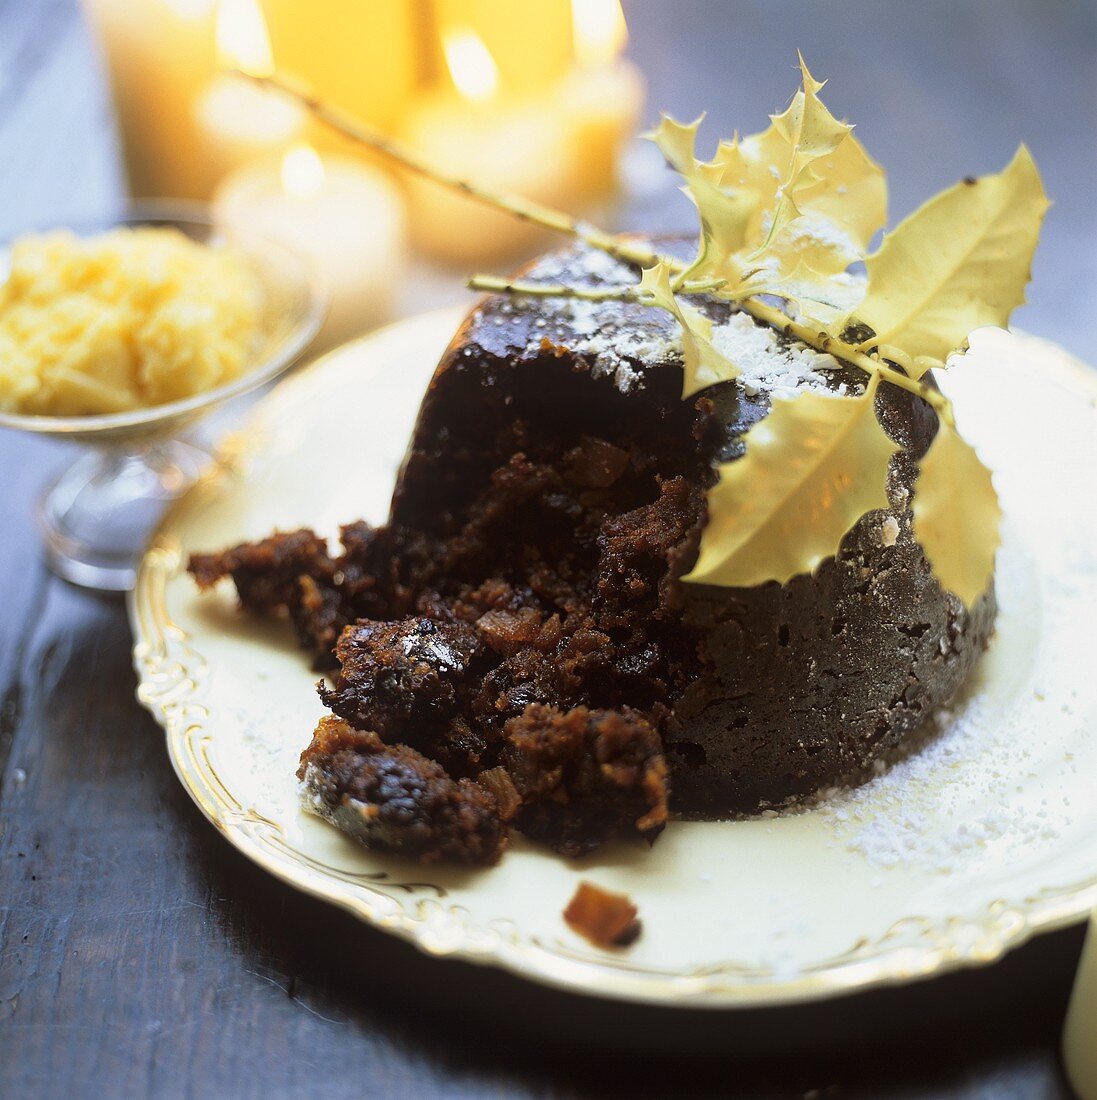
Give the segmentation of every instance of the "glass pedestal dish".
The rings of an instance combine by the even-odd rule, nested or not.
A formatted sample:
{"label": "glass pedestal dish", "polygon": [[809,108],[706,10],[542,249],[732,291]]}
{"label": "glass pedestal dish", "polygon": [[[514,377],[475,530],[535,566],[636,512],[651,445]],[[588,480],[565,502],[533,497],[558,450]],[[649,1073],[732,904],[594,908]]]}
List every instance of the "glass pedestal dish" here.
{"label": "glass pedestal dish", "polygon": [[202,448],[179,438],[207,414],[230,400],[273,380],[299,358],[320,328],[327,300],[317,277],[304,259],[274,241],[248,236],[222,237],[201,208],[184,204],[143,204],[119,219],[75,229],[79,236],[89,236],[120,227],[152,226],[176,229],[199,243],[228,240],[252,266],[265,292],[260,336],[251,355],[251,365],[230,383],[182,400],[127,412],[89,416],[47,416],[0,413],[0,427],[47,435],[81,445],[87,451],[47,487],[37,509],[49,567],[60,576],[83,587],[106,591],[126,591],[133,586],[136,566],[148,538],[167,505],[193,482],[210,458]]}

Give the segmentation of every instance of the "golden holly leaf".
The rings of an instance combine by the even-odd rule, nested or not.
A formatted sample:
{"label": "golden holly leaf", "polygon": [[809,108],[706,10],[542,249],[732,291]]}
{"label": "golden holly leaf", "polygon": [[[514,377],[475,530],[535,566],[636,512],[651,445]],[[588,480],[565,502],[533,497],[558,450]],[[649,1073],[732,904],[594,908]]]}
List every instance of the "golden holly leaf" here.
{"label": "golden holly leaf", "polygon": [[1022,145],[1004,172],[960,183],[931,199],[885,236],[880,249],[866,260],[868,282],[865,297],[846,320],[867,326],[876,333],[871,343],[892,345],[911,357],[926,357],[943,363],[949,353],[962,346],[972,329],[985,325],[1005,326],[1013,308],[1022,303],[1043,216],[1049,205],[1040,177],[1028,149]]}
{"label": "golden holly leaf", "polygon": [[943,421],[929,450],[921,461],[912,507],[914,532],[942,587],[952,591],[969,607],[986,591],[993,575],[996,552],[999,546],[1001,512],[989,470],[982,464],[973,448],[961,438],[954,427]]}
{"label": "golden holly leaf", "polygon": [[844,231],[856,246],[858,253],[863,254],[874,234],[887,224],[887,186],[885,172],[867,153],[851,132],[831,154],[820,157],[813,165],[815,183],[801,187],[797,202],[800,208],[808,213],[820,216]]}
{"label": "golden holly leaf", "polygon": [[801,214],[827,220],[844,231],[862,252],[875,232],[885,224],[887,195],[883,170],[870,159],[852,133],[852,126],[834,119],[817,94],[826,83],[815,80],[800,57],[803,85],[785,112],[771,117],[771,127],[762,133],[720,146],[715,162],[724,166],[724,185],[750,186],[762,198],[751,233],[757,245],[763,238],[763,231],[775,220],[772,210],[781,196],[789,198]]}
{"label": "golden holly leaf", "polygon": [[[851,133],[852,127],[834,118],[817,95],[824,83],[814,79],[800,57],[803,85],[784,112],[771,117],[771,125],[764,132],[720,144],[712,162],[698,161],[695,150],[699,119],[687,126],[665,117],[652,136],[670,164],[684,176],[685,190],[697,207],[702,231],[697,257],[689,269],[692,276],[727,280],[725,296],[731,296],[737,287],[757,293],[785,294],[794,269],[797,299],[831,303],[836,296],[831,284],[854,261],[862,259],[870,238],[886,221],[886,184],[882,170],[870,159]],[[838,310],[814,310],[811,314],[821,321],[830,321]]]}
{"label": "golden holly leaf", "polygon": [[[785,112],[771,117],[771,127],[787,146],[787,164],[775,194],[776,203],[768,214],[768,225],[761,249],[782,228],[803,213],[802,203],[806,193],[822,179],[817,170],[817,161],[834,153],[851,133],[852,127],[836,119],[817,96],[824,84],[813,78],[801,55],[802,90],[795,95]],[[764,134],[758,144],[763,147],[767,144]]]}
{"label": "golden holly leaf", "polygon": [[[678,122],[669,116],[663,115],[657,128],[647,136],[654,141],[668,162],[686,181],[683,189],[697,209],[701,227],[701,236],[696,259],[691,267],[696,271],[704,262],[707,268],[720,269],[722,278],[727,274],[730,257],[743,247],[746,229],[756,202],[755,196],[745,190],[729,191],[721,186],[721,167],[698,160],[695,155],[696,135],[703,115],[687,125]],[[732,278],[738,281],[737,270]]]}
{"label": "golden holly leaf", "polygon": [[885,488],[889,460],[898,448],[883,431],[873,409],[879,376],[873,376],[863,396],[852,398],[805,392],[792,399],[773,399],[771,412],[747,432],[745,456],[720,467],[718,483],[708,492],[709,519],[702,535],[698,560],[685,581],[733,587],[753,586],[772,580],[784,583],[795,575],[813,572],[823,560],[836,554],[844,536],[865,512],[889,506]]}
{"label": "golden holly leaf", "polygon": [[797,320],[807,320],[812,326],[821,330],[831,330],[848,316],[851,309],[864,296],[863,279],[840,272],[827,276],[804,259],[798,259],[794,253],[782,258],[788,262],[784,268],[778,263],[767,263],[747,273],[735,293],[737,300],[746,296],[773,295],[795,304],[796,308],[784,311],[791,317],[795,315]]}
{"label": "golden holly leaf", "polygon": [[637,291],[652,304],[666,310],[676,318],[682,330],[683,358],[683,399],[709,386],[738,376],[740,371],[729,359],[714,347],[711,341],[712,322],[695,308],[681,301],[672,290],[669,266],[664,262],[643,271]]}
{"label": "golden holly leaf", "polygon": [[731,239],[731,252],[749,251],[760,246],[771,226],[766,221],[767,215],[777,205],[777,191],[789,171],[790,146],[772,123],[768,130],[740,139],[737,135],[733,140],[720,142],[712,162],[722,194],[738,196],[740,217],[738,240]]}
{"label": "golden holly leaf", "polygon": [[669,165],[682,175],[687,177],[694,173],[697,165],[695,151],[697,131],[704,118],[703,114],[697,117],[692,123],[686,124],[679,122],[667,114],[662,114],[658,126],[653,130],[642,135],[654,142],[663,154]]}

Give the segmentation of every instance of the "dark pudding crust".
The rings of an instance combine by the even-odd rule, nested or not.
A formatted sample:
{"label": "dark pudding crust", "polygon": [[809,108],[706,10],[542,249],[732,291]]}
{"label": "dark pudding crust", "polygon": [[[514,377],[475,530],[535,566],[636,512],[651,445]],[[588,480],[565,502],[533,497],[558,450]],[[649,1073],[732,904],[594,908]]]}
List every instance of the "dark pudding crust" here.
{"label": "dark pudding crust", "polygon": [[[385,528],[349,525],[336,556],[309,531],[294,532],[192,561],[191,569],[203,587],[231,574],[246,608],[286,610],[321,668],[338,667],[323,700],[350,725],[438,762],[455,782],[503,774],[514,784],[517,827],[567,853],[583,852],[608,837],[632,834],[654,840],[670,807],[683,816],[718,819],[789,803],[830,785],[856,780],[961,686],[993,631],[993,587],[969,611],[937,583],[910,529],[915,466],[936,433],[936,415],[921,399],[884,384],[876,401],[877,416],[902,451],[891,461],[888,510],[866,514],[816,574],[742,590],[681,583],[694,561],[717,465],[743,454],[743,436],[769,409],[767,389],[725,382],[683,402],[671,317],[635,305],[489,299],[464,323],[437,369],[423,403]],[[529,278],[596,285],[634,276],[603,256],[571,251],[547,257],[529,271]],[[852,369],[827,374],[830,388],[861,386],[864,377]],[[727,306],[708,305],[713,320],[727,318]],[[314,786],[326,766],[314,760]]]}
{"label": "dark pudding crust", "polygon": [[402,745],[387,747],[374,732],[357,730],[336,717],[322,719],[307,750],[302,754],[298,777],[305,783],[314,811],[366,845],[380,850],[403,851],[427,863],[439,861],[480,864],[496,863],[506,843],[505,820],[495,797],[488,787],[467,779],[453,780],[439,764]]}

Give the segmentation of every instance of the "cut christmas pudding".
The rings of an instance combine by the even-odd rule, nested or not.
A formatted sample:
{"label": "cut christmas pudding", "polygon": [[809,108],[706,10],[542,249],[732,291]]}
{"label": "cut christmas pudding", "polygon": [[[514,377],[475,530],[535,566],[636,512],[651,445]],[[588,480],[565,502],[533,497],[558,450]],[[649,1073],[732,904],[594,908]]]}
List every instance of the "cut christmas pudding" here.
{"label": "cut christmas pudding", "polygon": [[[940,585],[912,532],[912,494],[918,466],[938,430],[937,414],[922,398],[888,384],[874,393],[873,413],[896,448],[886,476],[886,504],[857,520],[835,556],[786,582],[737,587],[683,580],[695,566],[719,469],[742,459],[745,435],[781,400],[806,391],[855,397],[866,389],[866,374],[786,337],[724,302],[697,300],[712,323],[712,341],[734,353],[742,374],[682,400],[681,335],[672,316],[640,304],[501,297],[488,298],[470,317],[445,353],[424,399],[385,527],[349,524],[337,554],[315,533],[300,530],[191,560],[191,570],[203,588],[231,575],[247,610],[289,612],[302,643],[331,678],[319,692],[342,723],[322,725],[300,771],[314,805],[370,845],[479,862],[496,857],[505,823],[568,854],[579,854],[614,836],[656,837],[670,812],[693,818],[726,818],[788,804],[830,785],[856,781],[961,686],[990,636],[996,611],[992,583],[970,608]],[[525,274],[529,281],[595,288],[635,283],[637,271],[598,252],[579,249],[547,256]],[[689,255],[686,241],[660,242],[670,254]]]}
{"label": "cut christmas pudding", "polygon": [[698,126],[664,117],[652,136],[699,212],[699,240],[616,237],[557,213],[438,175],[442,182],[584,242],[540,260],[515,278],[473,277],[471,284],[494,292],[468,318],[445,353],[425,394],[385,527],[350,523],[337,550],[309,529],[193,558],[189,567],[202,588],[231,576],[247,610],[286,613],[328,680],[318,690],[334,715],[321,724],[299,770],[308,806],[370,846],[471,863],[494,862],[513,830],[571,856],[618,837],[654,841],[671,816],[722,820],[795,803],[828,786],[857,783],[963,685],[993,631],[1000,512],[990,473],[958,431],[950,402],[933,381],[977,326],[1005,323],[1023,296],[1048,197],[1023,145],[1001,173],[963,180],[923,205],[868,250],[888,219],[885,177],[844,122],[830,115],[802,58],[802,87],[764,132],[719,143],[710,161],[696,157]]}

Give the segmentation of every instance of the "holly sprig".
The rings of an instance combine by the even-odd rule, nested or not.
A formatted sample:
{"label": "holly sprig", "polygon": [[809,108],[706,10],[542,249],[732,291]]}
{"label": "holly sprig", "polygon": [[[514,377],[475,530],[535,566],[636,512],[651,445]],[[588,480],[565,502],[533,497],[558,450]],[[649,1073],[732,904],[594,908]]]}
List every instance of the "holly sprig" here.
{"label": "holly sprig", "polygon": [[[800,57],[801,87],[764,132],[719,143],[711,160],[697,158],[698,120],[686,125],[665,116],[651,135],[697,208],[700,229],[696,253],[686,261],[662,254],[641,240],[610,233],[551,208],[456,177],[279,76],[250,78],[294,96],[326,124],[405,168],[509,214],[581,241],[641,270],[635,285],[599,287],[536,283],[481,274],[467,280],[471,288],[510,295],[630,302],[668,311],[682,328],[684,398],[739,375],[739,367],[713,340],[713,322],[697,305],[698,298],[726,302],[764,324],[869,376],[864,394],[843,396],[809,393],[774,401],[771,413],[746,433],[744,457],[720,467],[718,482],[708,494],[709,518],[689,582],[735,586],[787,580],[837,553],[842,538],[864,513],[888,507],[884,487],[893,447],[871,409],[879,384],[891,384],[921,397],[937,411],[941,428],[920,466],[913,511],[913,528],[941,584],[970,606],[986,589],[992,576],[1000,513],[989,472],[956,431],[950,402],[928,379],[961,350],[974,327],[1006,324],[1013,308],[1022,303],[1047,199],[1034,162],[1023,145],[1003,172],[961,182],[925,203],[868,251],[869,243],[886,222],[886,176],[854,137],[852,125],[834,118],[819,97],[825,83],[814,78]],[[866,278],[851,277],[849,267],[864,263]]]}

